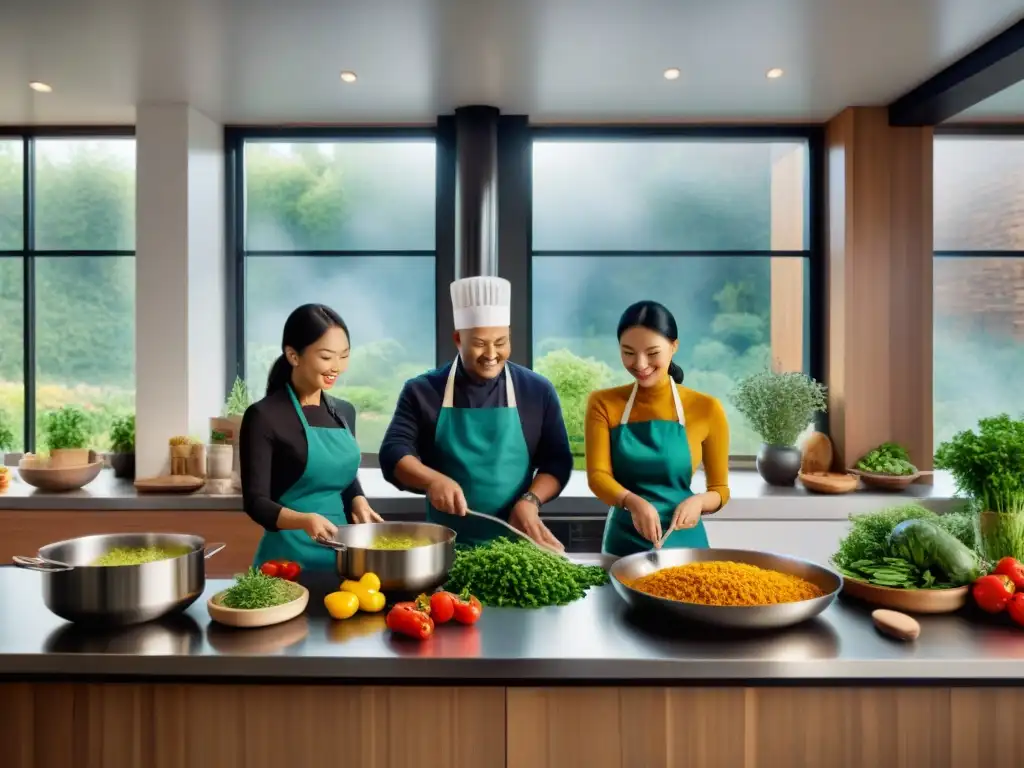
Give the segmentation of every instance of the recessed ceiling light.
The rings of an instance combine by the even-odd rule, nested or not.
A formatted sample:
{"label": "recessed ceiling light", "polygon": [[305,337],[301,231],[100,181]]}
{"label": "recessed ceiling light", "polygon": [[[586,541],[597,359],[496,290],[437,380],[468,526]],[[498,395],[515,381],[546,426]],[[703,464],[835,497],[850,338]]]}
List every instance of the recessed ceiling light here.
{"label": "recessed ceiling light", "polygon": [[782,68],[770,68],[766,73],[766,77],[769,79],[777,79],[783,76],[784,72]]}
{"label": "recessed ceiling light", "polygon": [[664,71],[663,75],[665,79],[670,80],[674,80],[678,79],[681,75],[681,70],[678,68],[669,68]]}
{"label": "recessed ceiling light", "polygon": [[48,93],[52,92],[53,88],[48,84],[38,81],[33,81],[29,83],[29,87],[35,91],[42,93]]}
{"label": "recessed ceiling light", "polygon": [[348,71],[341,71],[340,76],[341,80],[346,83],[352,83],[356,82],[357,78],[356,72]]}

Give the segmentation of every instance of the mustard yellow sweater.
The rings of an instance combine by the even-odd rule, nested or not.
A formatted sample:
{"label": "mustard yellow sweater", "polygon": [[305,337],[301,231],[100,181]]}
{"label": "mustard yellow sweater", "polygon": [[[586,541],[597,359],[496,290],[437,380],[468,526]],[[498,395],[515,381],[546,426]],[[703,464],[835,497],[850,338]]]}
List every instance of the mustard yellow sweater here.
{"label": "mustard yellow sweater", "polygon": [[[728,475],[729,435],[727,420],[723,407],[716,398],[674,383],[666,376],[664,382],[649,388],[639,388],[630,415],[629,423],[660,419],[676,421],[675,407],[669,386],[677,386],[685,416],[687,436],[694,470],[703,462],[708,491],[716,491],[721,497],[723,507],[729,500]],[[610,447],[610,431],[619,424],[632,388],[631,384],[593,392],[589,397],[585,419],[585,451],[589,487],[600,500],[610,506],[616,506],[628,491],[613,477]]]}

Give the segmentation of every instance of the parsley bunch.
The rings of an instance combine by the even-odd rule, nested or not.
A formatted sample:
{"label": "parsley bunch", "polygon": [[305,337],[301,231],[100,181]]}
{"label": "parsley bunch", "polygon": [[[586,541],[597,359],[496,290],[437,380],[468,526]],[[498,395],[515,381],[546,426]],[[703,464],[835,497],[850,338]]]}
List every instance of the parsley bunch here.
{"label": "parsley bunch", "polygon": [[560,556],[546,552],[526,541],[511,542],[503,537],[481,546],[458,551],[446,587],[450,592],[459,593],[466,589],[485,605],[530,608],[567,604],[582,598],[590,587],[603,585],[608,582],[608,573],[601,567],[575,564]]}

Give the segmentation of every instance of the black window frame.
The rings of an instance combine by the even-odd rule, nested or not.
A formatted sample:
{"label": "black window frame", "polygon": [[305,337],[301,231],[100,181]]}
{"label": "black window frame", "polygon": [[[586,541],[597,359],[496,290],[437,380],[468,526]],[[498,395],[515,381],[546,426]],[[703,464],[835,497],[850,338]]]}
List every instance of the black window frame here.
{"label": "black window frame", "polygon": [[[245,337],[245,278],[247,257],[299,257],[434,256],[436,314],[435,358],[438,365],[442,365],[442,342],[450,333],[443,307],[449,300],[449,285],[454,275],[455,180],[454,123],[441,118],[437,125],[348,127],[270,127],[224,126],[226,213],[225,241],[227,257],[226,337],[227,341],[226,380],[229,388],[237,376],[244,381],[246,372]],[[245,247],[245,177],[244,150],[247,142],[344,142],[367,141],[384,142],[414,140],[433,141],[436,149],[435,249],[431,250],[304,250],[267,252]],[[365,468],[379,468],[377,452],[363,452],[360,465]]]}
{"label": "black window frame", "polygon": [[[518,362],[533,367],[532,292],[532,267],[534,256],[645,256],[685,258],[697,256],[750,257],[800,257],[807,261],[807,320],[804,343],[807,374],[827,385],[825,351],[827,335],[826,276],[825,126],[819,124],[716,126],[650,125],[600,125],[572,126],[528,124],[516,130],[518,167],[526,167],[525,181],[519,182],[522,199],[516,207],[526,243],[510,243],[511,249],[525,254],[525,264],[505,274],[517,284],[529,286],[523,293],[526,298],[513,306],[513,324],[528,341]],[[536,140],[579,141],[738,141],[805,141],[808,150],[806,247],[800,250],[700,251],[677,250],[657,251],[572,251],[534,250],[532,240],[532,146]],[[753,465],[754,456],[731,454],[731,468],[748,468]],[[826,412],[818,415],[815,425],[818,430],[829,434],[829,418]],[[507,253],[505,239],[501,241],[502,257]],[[517,167],[507,162],[513,172]]]}
{"label": "black window frame", "polygon": [[124,250],[59,249],[55,250],[35,248],[35,169],[36,144],[39,139],[72,139],[95,140],[107,138],[136,138],[135,126],[108,126],[0,126],[0,140],[19,139],[22,144],[22,249],[0,251],[0,258],[20,258],[23,269],[23,310],[22,314],[23,332],[23,376],[24,398],[23,443],[25,453],[36,452],[36,282],[35,261],[37,257],[136,257],[136,249]]}

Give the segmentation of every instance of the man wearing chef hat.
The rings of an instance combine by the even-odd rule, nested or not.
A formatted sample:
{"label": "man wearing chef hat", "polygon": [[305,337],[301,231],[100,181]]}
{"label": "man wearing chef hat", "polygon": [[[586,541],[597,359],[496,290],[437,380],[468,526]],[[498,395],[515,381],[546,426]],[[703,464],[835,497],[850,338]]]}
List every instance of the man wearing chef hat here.
{"label": "man wearing chef hat", "polygon": [[465,514],[469,510],[505,520],[543,546],[562,551],[564,547],[540,520],[539,508],[559,494],[571,475],[573,460],[557,394],[549,381],[533,371],[509,362],[511,284],[499,277],[469,277],[451,284],[455,326],[453,337],[458,353],[453,363],[406,381],[379,451],[383,476],[397,488],[426,494],[428,519],[457,530],[459,544],[479,544],[510,533],[502,525]]}

